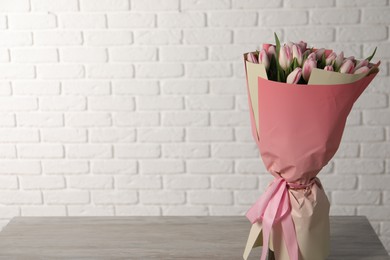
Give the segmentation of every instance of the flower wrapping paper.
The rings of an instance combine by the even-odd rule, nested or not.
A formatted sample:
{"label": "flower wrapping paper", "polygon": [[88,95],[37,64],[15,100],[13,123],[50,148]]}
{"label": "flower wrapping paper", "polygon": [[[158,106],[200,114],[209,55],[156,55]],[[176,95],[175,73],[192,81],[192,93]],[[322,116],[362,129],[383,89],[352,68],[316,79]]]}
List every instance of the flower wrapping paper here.
{"label": "flower wrapping paper", "polygon": [[[246,75],[249,107],[253,136],[260,151],[261,157],[266,168],[275,178],[274,182],[270,184],[265,193],[248,211],[247,217],[253,223],[248,239],[243,258],[247,259],[252,248],[266,244],[274,251],[277,260],[325,260],[329,253],[329,202],[317,175],[320,171],[332,158],[338,149],[348,116],[354,103],[377,74],[379,63],[372,68],[368,73],[353,75],[314,69],[307,85],[290,84],[267,80],[266,68],[261,64],[249,63],[244,53],[245,71]],[[268,246],[264,246],[262,259],[266,259],[264,252],[268,251]]]}

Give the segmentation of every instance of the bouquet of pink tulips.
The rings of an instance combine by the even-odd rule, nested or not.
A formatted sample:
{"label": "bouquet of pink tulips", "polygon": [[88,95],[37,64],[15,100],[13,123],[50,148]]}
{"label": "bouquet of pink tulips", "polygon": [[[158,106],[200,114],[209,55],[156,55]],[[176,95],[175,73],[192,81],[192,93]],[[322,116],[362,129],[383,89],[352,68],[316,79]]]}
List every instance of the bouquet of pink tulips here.
{"label": "bouquet of pink tulips", "polygon": [[261,157],[267,169],[275,178],[263,194],[248,211],[246,215],[252,224],[243,259],[247,259],[252,248],[263,245],[261,260],[265,259],[269,249],[273,252],[277,260],[325,260],[329,252],[329,202],[320,181],[316,176],[320,171],[333,157],[339,146],[347,118],[354,103],[377,74],[379,64],[369,63],[375,53],[363,60],[357,60],[352,57],[345,58],[343,52],[338,55],[331,50],[308,48],[305,42],[281,44],[275,34],[276,45],[264,44],[262,50],[244,54],[248,96],[253,137],[260,151]]}

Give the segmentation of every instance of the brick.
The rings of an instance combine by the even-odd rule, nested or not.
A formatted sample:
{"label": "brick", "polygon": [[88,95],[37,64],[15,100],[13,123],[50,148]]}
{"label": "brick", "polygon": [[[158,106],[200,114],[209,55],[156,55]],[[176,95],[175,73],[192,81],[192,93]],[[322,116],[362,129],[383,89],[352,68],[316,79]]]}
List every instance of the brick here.
{"label": "brick", "polygon": [[352,126],[350,127],[346,127],[344,131],[343,137],[343,141],[351,142],[364,141],[381,141],[385,139],[385,132],[383,128],[381,127],[370,127],[356,126]]}
{"label": "brick", "polygon": [[27,111],[36,110],[38,107],[38,103],[36,98],[30,97],[14,97],[10,96],[12,97],[0,97],[0,109],[3,111]]}
{"label": "brick", "polygon": [[48,142],[69,143],[82,143],[87,142],[87,133],[86,129],[68,128],[51,128],[49,129],[41,129],[40,132],[41,136],[41,140],[44,142]]}
{"label": "brick", "polygon": [[234,136],[236,141],[245,142],[252,142],[254,141],[252,133],[250,128],[248,127],[235,127],[234,132],[235,130]]}
{"label": "brick", "polygon": [[348,176],[326,175],[324,174],[319,176],[322,184],[324,186],[326,190],[349,190],[356,189],[357,187],[357,177],[355,176]]}
{"label": "brick", "polygon": [[0,126],[5,127],[11,127],[16,125],[15,122],[15,115],[10,111],[11,112],[0,113]]}
{"label": "brick", "polygon": [[0,65],[0,79],[12,79],[16,78],[21,79],[27,79],[34,78],[35,76],[35,70],[34,66],[30,65],[20,64],[8,64],[6,65]]}
{"label": "brick", "polygon": [[368,159],[359,158],[355,159],[335,159],[336,165],[336,172],[340,174],[376,174],[384,172],[384,161],[379,159]]}
{"label": "brick", "polygon": [[62,145],[58,144],[27,144],[23,145],[18,145],[17,148],[18,157],[23,158],[62,158],[64,155],[64,149]]}
{"label": "brick", "polygon": [[112,61],[119,62],[123,62],[130,61],[128,62],[143,61],[155,61],[157,58],[157,48],[155,47],[143,46],[139,47],[133,46],[131,47],[114,47],[109,49],[109,54],[111,62]]}
{"label": "brick", "polygon": [[312,7],[317,8],[334,6],[335,2],[335,0],[325,1],[315,0],[308,3],[306,1],[302,0],[286,0],[286,3],[285,1],[284,6],[289,7],[303,8]]}
{"label": "brick", "polygon": [[2,40],[0,44],[0,46],[14,46],[12,47],[19,46],[25,46],[32,45],[32,36],[30,32],[9,31],[8,31],[4,31],[0,32],[0,37]]}
{"label": "brick", "polygon": [[175,128],[167,127],[165,128],[138,128],[137,135],[137,141],[142,142],[156,142],[160,143],[173,142],[180,142],[184,140],[184,129],[182,128]]}
{"label": "brick", "polygon": [[23,129],[7,128],[3,128],[1,129],[0,130],[0,142],[5,143],[13,143],[18,142],[16,143],[34,142],[38,142],[39,140],[39,135],[38,130],[34,129]]}
{"label": "brick", "polygon": [[160,145],[154,144],[120,144],[114,146],[114,151],[115,157],[122,158],[156,158],[160,156],[161,152],[161,150]]}
{"label": "brick", "polygon": [[331,205],[330,210],[330,215],[333,216],[347,216],[356,215],[356,207],[354,206],[348,206],[342,205],[344,206]]}
{"label": "brick", "polygon": [[247,212],[248,208],[247,206],[214,206],[214,205],[209,207],[210,209],[210,215],[213,216],[243,216]]}
{"label": "brick", "polygon": [[181,0],[181,9],[184,10],[213,10],[228,9],[232,6],[231,5],[229,0],[216,0],[211,2],[207,0]]}
{"label": "brick", "polygon": [[93,96],[106,95],[110,94],[110,84],[107,80],[107,82],[99,80],[98,81],[90,80],[86,81],[79,80],[71,81],[65,81],[61,82],[62,90],[64,94],[69,95],[78,95]]}
{"label": "brick", "polygon": [[141,160],[139,161],[140,171],[142,174],[168,174],[183,173],[185,169],[184,168],[184,163],[182,160],[178,159],[166,159],[162,160],[160,159],[156,159],[152,160],[150,159],[148,160]]}
{"label": "brick", "polygon": [[290,28],[292,29],[285,32],[286,33],[285,38],[290,40],[294,42],[297,42],[302,39],[306,39],[304,40],[312,43],[333,41],[335,38],[334,28],[328,27],[321,27],[309,28],[297,27],[295,28]]}
{"label": "brick", "polygon": [[115,215],[118,216],[160,216],[161,214],[160,210],[161,211],[159,206],[136,206],[132,205],[130,206],[126,206],[118,205],[120,206],[115,206]]}
{"label": "brick", "polygon": [[261,159],[259,158],[257,159],[242,159],[236,160],[235,167],[235,172],[242,174],[252,174],[267,173],[267,171]]}
{"label": "brick", "polygon": [[180,144],[168,144],[168,143],[162,145],[162,154],[164,158],[206,158],[210,156],[209,145],[205,144],[192,144],[188,143]]}
{"label": "brick", "polygon": [[129,3],[129,1],[125,0],[101,0],[97,2],[93,0],[80,0],[80,7],[81,11],[106,11],[104,12],[111,11],[122,11],[127,10],[130,8]]}
{"label": "brick", "polygon": [[55,15],[51,14],[47,13],[49,14],[10,14],[8,16],[8,25],[10,29],[15,30],[32,30],[47,29],[51,29],[56,27],[56,19]]}
{"label": "brick", "polygon": [[117,13],[113,14],[107,14],[108,20],[108,27],[111,28],[148,28],[155,27],[156,21],[155,14],[151,13]]}
{"label": "brick", "polygon": [[21,0],[17,1],[9,0],[5,0],[0,2],[0,10],[2,10],[2,12],[16,12],[29,11],[30,9],[30,4],[28,0]]}
{"label": "brick", "polygon": [[337,2],[337,6],[348,6],[359,7],[370,6],[368,7],[375,6],[384,6],[388,3],[387,2],[386,0],[378,0],[371,3],[363,0],[352,0],[346,1],[342,0],[338,0]]}
{"label": "brick", "polygon": [[252,143],[248,144],[244,144],[236,143],[234,144],[212,144],[211,147],[211,151],[212,157],[217,158],[248,158],[253,157],[258,158],[259,154],[258,149],[256,145]]}
{"label": "brick", "polygon": [[212,179],[212,187],[218,189],[224,189],[239,190],[256,189],[258,185],[258,181],[257,177],[253,176],[226,176],[220,175],[222,176],[213,176]]}
{"label": "brick", "polygon": [[36,206],[30,206],[26,205],[28,206],[21,206],[21,215],[24,216],[40,216],[38,217],[47,216],[67,216],[66,206],[48,206],[44,205]]}
{"label": "brick", "polygon": [[[328,9],[320,8],[322,9],[318,9],[310,10],[310,23],[313,24],[349,24],[355,24],[359,22],[360,20],[360,10],[358,9],[347,8],[349,9],[342,8],[336,8]],[[348,13],[348,15],[344,14]]]}
{"label": "brick", "polygon": [[134,69],[133,65],[125,64],[105,64],[99,65],[101,64],[97,65],[91,65],[87,66],[87,72],[88,78],[110,78],[108,79],[115,78],[133,78],[134,76]]}
{"label": "brick", "polygon": [[66,154],[68,158],[111,158],[112,156],[112,149],[111,145],[103,144],[82,144],[78,145],[76,144],[66,145]]}
{"label": "brick", "polygon": [[59,14],[58,16],[59,22],[59,26],[60,28],[69,29],[101,29],[106,27],[106,18],[104,14],[100,14],[80,13],[72,13],[70,14]]}
{"label": "brick", "polygon": [[181,28],[200,27],[204,27],[206,24],[206,17],[204,13],[194,12],[174,13],[170,12],[168,13],[161,13],[157,14],[157,24],[159,28]]}
{"label": "brick", "polygon": [[193,96],[187,99],[186,105],[189,109],[194,110],[198,110],[196,111],[203,110],[213,111],[216,110],[229,110],[234,108],[234,98],[230,96],[222,96],[210,95],[206,96],[202,95],[203,96]]}
{"label": "brick", "polygon": [[208,83],[206,80],[192,79],[169,79],[165,80],[162,80],[161,83],[162,92],[165,94],[172,95],[187,95],[204,94],[208,92]]}
{"label": "brick", "polygon": [[184,29],[183,32],[183,43],[188,44],[205,44],[209,45],[214,44],[229,44],[231,43],[233,38],[233,34],[231,30],[227,29],[221,29],[207,28],[205,29]]}
{"label": "brick", "polygon": [[348,116],[347,119],[346,124],[347,126],[354,125],[361,125],[362,119],[362,115],[361,111],[356,110],[352,110]]}
{"label": "brick", "polygon": [[135,174],[137,171],[137,165],[136,161],[127,160],[123,160],[112,159],[108,160],[93,160],[91,163],[91,168],[92,166],[91,172],[94,174],[111,174],[109,175],[116,174]]}
{"label": "brick", "polygon": [[184,72],[183,66],[182,64],[174,63],[152,63],[150,64],[137,64],[135,67],[136,72],[135,73],[137,78],[164,78],[179,77],[183,76]]}
{"label": "brick", "polygon": [[53,190],[49,191],[45,190],[44,192],[43,190],[43,198],[45,203],[49,205],[64,204],[82,204],[89,203],[90,201],[90,196],[88,191],[65,190]]}
{"label": "brick", "polygon": [[58,60],[57,50],[53,48],[38,48],[34,47],[36,48],[19,48],[11,49],[11,53],[12,61],[19,63],[38,63],[53,62],[57,62]]}
{"label": "brick", "polygon": [[118,97],[106,96],[102,96],[100,97],[89,97],[88,100],[88,109],[90,110],[103,111],[129,111],[134,110],[135,106],[134,98],[132,97]]}
{"label": "brick", "polygon": [[179,10],[179,0],[133,0],[131,8],[136,11],[164,11]]}
{"label": "brick", "polygon": [[162,61],[199,61],[206,60],[207,58],[207,50],[205,47],[185,46],[178,48],[175,46],[163,46],[159,48],[159,59]]}
{"label": "brick", "polygon": [[20,207],[18,206],[1,206],[0,209],[0,215],[2,219],[8,218],[10,219],[16,216],[20,216]]}
{"label": "brick", "polygon": [[181,175],[175,176],[177,175],[173,175],[171,176],[164,176],[164,187],[165,187],[169,189],[188,190],[195,189],[208,189],[210,186],[210,181],[208,176],[199,176],[189,175],[185,176]]}
{"label": "brick", "polygon": [[210,93],[220,95],[244,95],[248,99],[246,90],[242,85],[242,80],[240,79],[235,79],[237,80],[231,79],[213,79],[211,80],[210,81]]}
{"label": "brick", "polygon": [[209,159],[197,159],[195,160],[187,160],[187,172],[191,173],[210,174],[220,173],[224,174],[233,172],[233,161],[231,160]]}
{"label": "brick", "polygon": [[114,207],[112,206],[106,206],[86,205],[72,205],[67,207],[68,211],[68,216],[114,216]]}
{"label": "brick", "polygon": [[[18,189],[19,187],[18,180],[17,176],[0,176],[0,188],[3,190],[14,189]],[[1,214],[0,216],[2,217]]]}
{"label": "brick", "polygon": [[92,47],[85,48],[79,47],[70,47],[68,48],[61,48],[60,51],[60,57],[61,61],[68,62],[77,62],[75,63],[84,62],[82,63],[89,62],[106,62],[107,60],[107,54],[105,49],[104,48]]}
{"label": "brick", "polygon": [[117,80],[112,82],[113,94],[128,95],[155,95],[159,94],[159,85],[158,81],[145,79],[147,80],[137,80],[137,82],[135,82],[131,80]]}
{"label": "brick", "polygon": [[135,204],[138,200],[137,192],[133,191],[125,191],[109,190],[106,190],[102,191],[92,191],[92,200],[95,204],[99,205],[100,204]]}
{"label": "brick", "polygon": [[205,63],[188,63],[185,68],[186,70],[186,75],[191,78],[217,78],[228,77],[232,76],[233,71],[232,70],[231,64],[224,63],[218,62],[209,62]]}
{"label": "brick", "polygon": [[84,78],[85,76],[84,66],[80,65],[55,64],[50,64],[52,65],[38,65],[37,68],[37,74],[39,78],[46,79],[67,79],[80,78]]}
{"label": "brick", "polygon": [[140,201],[141,203],[146,205],[151,204],[184,204],[185,202],[185,193],[182,191],[170,191],[166,190],[156,191],[152,190],[154,191],[140,191]]}
{"label": "brick", "polygon": [[9,83],[3,82],[5,83],[0,83],[0,95],[3,96],[10,96],[12,93],[11,88],[11,84]]}
{"label": "brick", "polygon": [[38,81],[34,80],[30,81],[28,80],[24,80],[22,81],[14,81],[12,85],[13,94],[16,95],[23,95],[40,96],[38,97],[44,96],[59,95],[60,93],[60,83],[57,81]]}
{"label": "brick", "polygon": [[216,191],[204,190],[201,190],[197,191],[189,191],[187,192],[188,196],[188,200],[190,204],[198,205],[201,204],[224,205],[230,205],[233,203],[233,199],[232,192],[230,191]]}
{"label": "brick", "polygon": [[386,58],[386,59],[390,58],[390,43],[382,42],[377,42],[375,43],[369,44],[365,44],[363,47],[363,56],[366,57],[370,56],[375,48],[376,46],[377,48],[377,50],[375,54],[375,58],[373,59],[377,60],[379,58]]}
{"label": "brick", "polygon": [[[390,110],[388,109],[375,109],[377,110],[367,111],[363,111],[363,121],[365,124],[372,125],[381,126],[386,125],[390,125]],[[381,130],[382,129],[378,127],[374,128],[378,130],[375,131]]]}
{"label": "brick", "polygon": [[89,139],[91,142],[102,143],[115,143],[130,142],[134,142],[136,137],[135,129],[127,128],[100,128],[96,129],[93,129],[89,130]]}
{"label": "brick", "polygon": [[157,30],[138,30],[133,33],[135,33],[134,38],[135,38],[134,42],[141,45],[160,45],[177,44],[181,43],[182,35],[182,34],[181,30],[173,29],[168,30],[164,29],[159,29]]}
{"label": "brick", "polygon": [[162,125],[165,126],[205,126],[209,124],[209,116],[207,112],[163,112],[162,115]]}
{"label": "brick", "polygon": [[57,96],[59,97],[44,97],[40,98],[39,106],[41,110],[46,111],[66,111],[85,110],[86,108],[86,99],[83,97],[61,96],[62,97]]}
{"label": "brick", "polygon": [[384,108],[388,106],[387,96],[385,94],[379,93],[366,93],[360,97],[355,104],[354,107],[360,109],[383,108]]}
{"label": "brick", "polygon": [[88,172],[89,170],[89,166],[88,161],[78,160],[66,160],[63,159],[59,160],[47,160],[42,162],[43,170],[44,174],[83,174]]}
{"label": "brick", "polygon": [[97,112],[80,112],[78,113],[69,113],[65,115],[65,119],[66,125],[68,125],[74,127],[93,127],[110,126],[111,124],[111,116],[109,113]]}
{"label": "brick", "polygon": [[9,62],[10,60],[9,50],[4,48],[0,49],[0,56],[1,54],[0,61],[3,62]]}
{"label": "brick", "polygon": [[177,96],[172,97],[150,96],[139,96],[136,101],[138,110],[159,110],[157,111],[166,110],[178,110],[183,109],[184,106],[182,97],[175,97]]}
{"label": "brick", "polygon": [[239,190],[234,192],[236,205],[237,204],[242,205],[253,205],[258,199],[262,194],[263,193],[259,190]]}
{"label": "brick", "polygon": [[268,10],[266,11],[261,11],[259,15],[259,24],[269,26],[283,26],[287,24],[290,26],[297,25],[303,25],[307,24],[308,20],[308,13],[307,11],[295,10],[278,10],[272,11]]}
{"label": "brick", "polygon": [[160,189],[162,188],[162,184],[161,177],[159,176],[146,176],[135,175],[131,176],[115,176],[115,187],[118,189]]}
{"label": "brick", "polygon": [[82,38],[81,32],[75,31],[67,31],[69,30],[64,31],[60,30],[62,31],[34,31],[34,44],[36,45],[53,46],[60,45],[64,46],[71,45],[81,45],[83,41]]}
{"label": "brick", "polygon": [[341,142],[340,146],[338,150],[335,155],[336,158],[349,158],[358,157],[360,149],[358,144],[349,143]]}
{"label": "brick", "polygon": [[388,8],[364,8],[363,13],[363,22],[367,24],[388,24],[390,23],[390,19],[388,15]]}
{"label": "brick", "polygon": [[63,121],[63,115],[59,113],[53,113],[49,112],[49,113],[45,112],[41,113],[35,113],[21,112],[16,115],[17,124],[18,126],[29,127],[33,126],[38,127],[54,127],[63,126],[64,122]]}
{"label": "brick", "polygon": [[41,172],[41,166],[39,161],[27,160],[5,160],[3,159],[1,164],[0,165],[0,174],[6,174],[31,175],[40,174]]}
{"label": "brick", "polygon": [[282,3],[282,0],[269,1],[265,0],[248,0],[244,1],[238,0],[233,0],[232,4],[233,8],[242,9],[251,9],[251,10],[255,9],[264,8],[268,8],[281,7]]}
{"label": "brick", "polygon": [[67,183],[67,188],[84,189],[89,189],[87,190],[96,189],[109,189],[113,188],[113,179],[111,176],[95,175],[80,175],[76,176],[68,176],[66,177]]}
{"label": "brick", "polygon": [[41,193],[40,191],[22,191],[18,190],[16,191],[0,191],[0,202],[1,204],[10,205],[14,204],[18,205],[33,204],[42,204],[42,200]]}
{"label": "brick", "polygon": [[4,159],[5,158],[16,158],[16,148],[14,144],[1,144],[0,147],[0,158]]}
{"label": "brick", "polygon": [[380,192],[378,191],[333,191],[332,194],[332,200],[334,203],[344,205],[342,204],[353,205],[372,205],[379,204],[380,200]]}
{"label": "brick", "polygon": [[[236,44],[232,45],[218,45],[210,46],[209,51],[209,59],[215,61],[233,61],[242,60],[243,58],[243,53],[249,52],[247,51],[249,50],[253,50],[254,48],[253,44]],[[246,37],[245,39],[241,39],[237,37],[235,40],[238,41],[244,40],[245,41],[251,38]],[[240,87],[245,90],[245,85],[242,84],[242,80],[241,79]],[[257,39],[256,44],[258,41]],[[239,33],[238,31],[237,34]]]}
{"label": "brick", "polygon": [[390,176],[386,175],[371,175],[369,176],[360,176],[359,179],[359,187],[364,190],[384,190],[388,189],[388,184],[390,180]]}
{"label": "brick", "polygon": [[31,0],[31,4],[32,8],[33,11],[44,12],[63,12],[78,11],[78,1],[76,0]]}
{"label": "brick", "polygon": [[142,112],[136,111],[138,112],[122,112],[114,113],[114,124],[118,126],[135,126],[140,127],[151,126],[155,126],[159,125],[160,120],[159,117],[159,113],[157,112]]}
{"label": "brick", "polygon": [[386,158],[390,158],[390,142],[385,142],[383,143],[365,143],[361,144],[362,150],[362,156],[366,158],[378,158],[382,157]]}
{"label": "brick", "polygon": [[204,206],[186,206],[188,205],[180,206],[171,205],[169,206],[162,206],[163,216],[207,216],[209,215],[208,208]]}
{"label": "brick", "polygon": [[357,211],[358,215],[365,215],[370,221],[373,220],[380,220],[387,219],[390,214],[390,207],[388,206],[376,206],[372,205],[374,206],[362,206],[358,207]]}
{"label": "brick", "polygon": [[96,46],[104,46],[123,45],[127,45],[132,43],[133,41],[133,37],[132,32],[128,31],[116,31],[111,30],[105,31],[104,30],[100,31],[96,30],[98,31],[85,31],[84,34],[84,38],[85,42],[87,45]]}
{"label": "brick", "polygon": [[365,26],[359,25],[361,26],[350,26],[346,27],[338,28],[337,33],[337,40],[340,41],[345,42],[352,41],[365,42],[369,42],[385,40],[387,37],[387,30],[385,26],[377,25],[373,26],[363,25]]}
{"label": "brick", "polygon": [[217,111],[219,112],[211,112],[211,125],[216,126],[246,126],[250,125],[249,117],[246,112],[238,112],[234,111],[228,112],[220,111],[222,112]]}
{"label": "brick", "polygon": [[210,141],[215,142],[232,141],[233,139],[233,131],[231,128],[215,127],[192,127],[188,129],[187,130],[187,138],[189,141],[198,142],[208,142]]}
{"label": "brick", "polygon": [[208,25],[209,25],[213,27],[228,27],[228,28],[233,26],[236,27],[248,27],[257,25],[257,13],[252,11],[232,11],[224,12],[220,11],[222,12],[209,12],[208,15]]}
{"label": "brick", "polygon": [[60,189],[65,188],[65,181],[63,177],[61,176],[23,176],[19,177],[20,184],[22,189],[27,190],[40,190],[42,189],[46,190],[55,189]]}

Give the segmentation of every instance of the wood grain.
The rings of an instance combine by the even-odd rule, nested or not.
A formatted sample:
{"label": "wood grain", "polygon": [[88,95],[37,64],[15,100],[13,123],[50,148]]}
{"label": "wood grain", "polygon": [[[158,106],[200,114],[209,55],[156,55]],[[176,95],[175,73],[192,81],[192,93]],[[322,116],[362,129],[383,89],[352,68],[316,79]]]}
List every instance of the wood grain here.
{"label": "wood grain", "polygon": [[[241,259],[250,226],[250,224],[245,217],[15,217],[0,233],[0,259],[164,259],[214,259],[218,260]],[[357,260],[361,259],[380,260],[390,259],[375,233],[365,217],[331,217],[332,251],[329,260]],[[250,259],[260,259],[260,247],[252,252]]]}

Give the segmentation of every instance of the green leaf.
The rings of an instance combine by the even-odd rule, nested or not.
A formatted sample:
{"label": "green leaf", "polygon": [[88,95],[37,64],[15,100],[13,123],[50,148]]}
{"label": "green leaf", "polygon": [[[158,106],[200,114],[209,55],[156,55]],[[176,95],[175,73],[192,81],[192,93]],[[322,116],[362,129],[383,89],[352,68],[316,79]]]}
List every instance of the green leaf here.
{"label": "green leaf", "polygon": [[292,70],[291,71],[295,70],[298,66],[299,68],[299,65],[297,59],[298,58],[294,58],[292,64],[291,68],[292,66]]}
{"label": "green leaf", "polygon": [[274,33],[276,45],[276,57],[278,61],[280,49],[280,42],[278,37],[276,33]]}
{"label": "green leaf", "polygon": [[318,68],[323,69],[324,69],[325,65],[326,67],[326,62],[325,53],[323,53],[320,63],[320,67]]}
{"label": "green leaf", "polygon": [[376,46],[372,54],[372,55],[365,59],[368,60],[370,63],[371,60],[374,56],[376,52],[377,48]]}

